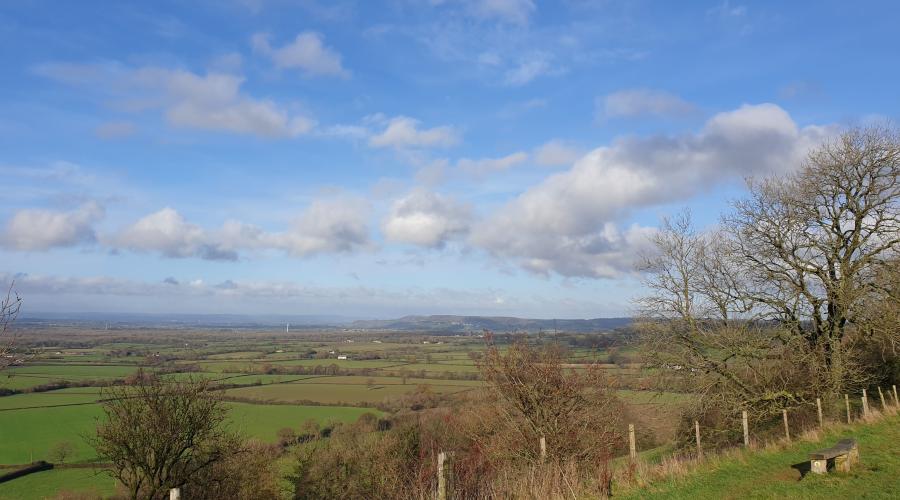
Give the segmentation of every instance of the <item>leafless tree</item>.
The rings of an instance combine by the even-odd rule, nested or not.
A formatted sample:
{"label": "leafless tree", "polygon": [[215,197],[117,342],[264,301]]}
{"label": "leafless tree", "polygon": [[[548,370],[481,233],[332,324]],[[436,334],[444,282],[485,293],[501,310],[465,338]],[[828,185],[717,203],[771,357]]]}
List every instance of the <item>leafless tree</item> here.
{"label": "leafless tree", "polygon": [[540,458],[539,439],[545,437],[547,459],[555,460],[580,460],[590,464],[605,463],[617,450],[622,441],[620,428],[623,407],[611,389],[611,383],[597,365],[587,365],[582,370],[566,369],[562,349],[553,344],[533,348],[521,338],[503,351],[491,345],[478,363],[481,373],[498,401],[492,408],[497,412],[498,424],[508,429],[515,445],[498,447],[533,462]]}
{"label": "leafless tree", "polygon": [[650,293],[639,301],[643,315],[639,325],[646,365],[656,370],[660,380],[687,386],[696,396],[697,413],[749,410],[760,419],[786,408],[805,404],[806,393],[794,390],[800,381],[807,386],[809,363],[804,360],[809,353],[804,344],[777,325],[752,319],[757,312],[746,294],[746,282],[722,233],[697,233],[692,228],[689,213],[685,212],[671,219],[666,219],[653,239],[658,252],[645,261],[643,268]]}
{"label": "leafless tree", "polygon": [[741,269],[749,282],[748,295],[766,316],[786,325],[820,355],[828,387],[837,394],[848,384],[852,368],[845,344],[848,330],[858,321],[856,306],[872,293],[873,277],[884,268],[900,247],[900,134],[888,128],[853,129],[812,151],[803,167],[795,174],[751,184],[751,197],[735,204],[735,211],[724,219],[736,255],[745,262]]}
{"label": "leafless tree", "polygon": [[240,442],[225,429],[226,406],[208,392],[208,381],[202,379],[185,381],[165,381],[151,374],[139,373],[131,385],[109,387],[102,395],[105,420],[98,424],[95,435],[90,439],[102,461],[111,463],[110,473],[126,487],[130,499],[162,499],[171,487],[204,489],[201,479],[208,478],[207,471],[232,457],[239,448]]}
{"label": "leafless tree", "polygon": [[[694,232],[688,213],[666,221],[655,238],[657,253],[643,262],[649,294],[640,300],[650,365],[692,382],[696,390],[712,399],[726,397],[731,405],[769,409],[806,404],[811,395],[838,394],[866,383],[868,374],[860,362],[861,345],[874,334],[871,312],[873,303],[897,304],[897,294],[878,282],[896,262],[900,241],[900,134],[884,126],[851,130],[813,150],[795,173],[749,182],[750,196],[734,203],[734,209],[723,217],[722,229],[707,233]],[[893,323],[878,326],[880,332],[896,331]]]}
{"label": "leafless tree", "polygon": [[69,441],[60,441],[53,446],[49,451],[48,456],[55,463],[64,464],[67,459],[74,453],[75,449],[73,444]]}
{"label": "leafless tree", "polygon": [[0,370],[5,368],[15,361],[14,352],[14,342],[15,338],[11,328],[18,316],[22,304],[22,300],[14,290],[14,283],[11,283],[4,298],[0,303]]}

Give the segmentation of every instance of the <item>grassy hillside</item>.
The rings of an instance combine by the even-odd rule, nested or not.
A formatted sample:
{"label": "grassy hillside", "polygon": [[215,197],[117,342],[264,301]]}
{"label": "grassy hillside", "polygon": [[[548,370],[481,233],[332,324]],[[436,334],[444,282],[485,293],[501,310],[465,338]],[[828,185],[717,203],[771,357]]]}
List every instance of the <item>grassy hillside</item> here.
{"label": "grassy hillside", "polygon": [[[720,499],[773,498],[897,498],[900,493],[900,416],[892,416],[872,425],[842,426],[830,430],[816,441],[800,442],[781,450],[766,450],[718,460],[702,465],[696,471],[651,483],[649,487],[634,489],[616,496],[622,498]],[[828,447],[843,437],[854,437],[860,445],[861,465],[849,473],[830,473],[825,476],[807,475],[801,479],[799,471],[790,466],[807,462],[810,451]]]}

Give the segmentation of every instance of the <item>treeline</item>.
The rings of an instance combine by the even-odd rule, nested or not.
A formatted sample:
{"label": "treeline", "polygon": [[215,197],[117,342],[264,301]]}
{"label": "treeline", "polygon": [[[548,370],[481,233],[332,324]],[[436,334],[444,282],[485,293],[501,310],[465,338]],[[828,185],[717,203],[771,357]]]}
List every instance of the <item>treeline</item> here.
{"label": "treeline", "polygon": [[447,380],[479,380],[479,374],[475,372],[460,372],[449,370],[439,372],[421,369],[419,370],[372,368],[343,367],[333,363],[329,365],[299,366],[287,366],[272,364],[266,364],[249,368],[236,368],[234,373],[242,373],[250,375],[311,375],[334,376],[366,376],[395,377],[403,380],[409,378],[423,378]]}

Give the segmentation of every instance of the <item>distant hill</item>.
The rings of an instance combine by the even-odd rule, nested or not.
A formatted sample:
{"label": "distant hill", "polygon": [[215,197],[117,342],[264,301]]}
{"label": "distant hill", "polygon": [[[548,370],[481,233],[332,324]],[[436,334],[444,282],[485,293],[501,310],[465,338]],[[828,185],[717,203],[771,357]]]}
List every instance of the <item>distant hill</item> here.
{"label": "distant hill", "polygon": [[550,332],[554,331],[580,333],[607,331],[626,326],[632,322],[630,318],[563,319],[534,319],[510,317],[464,316],[450,315],[433,315],[429,316],[406,316],[398,319],[384,320],[360,320],[350,323],[346,328],[365,330],[413,331],[426,332],[459,333],[480,332],[485,329],[496,332],[536,332],[541,331]]}
{"label": "distant hill", "polygon": [[66,313],[38,312],[21,317],[18,322],[19,326],[33,327],[70,324],[84,327],[117,329],[138,327],[165,328],[214,328],[247,329],[271,328],[284,329],[285,324],[290,323],[292,332],[312,329],[337,330],[341,329],[433,333],[479,333],[486,329],[495,332],[561,332],[586,333],[613,330],[630,324],[631,318],[561,319],[536,319],[509,317],[442,315],[419,316],[413,315],[395,319],[377,320],[348,316],[320,315],[248,315],[226,314],[157,314],[78,312]]}

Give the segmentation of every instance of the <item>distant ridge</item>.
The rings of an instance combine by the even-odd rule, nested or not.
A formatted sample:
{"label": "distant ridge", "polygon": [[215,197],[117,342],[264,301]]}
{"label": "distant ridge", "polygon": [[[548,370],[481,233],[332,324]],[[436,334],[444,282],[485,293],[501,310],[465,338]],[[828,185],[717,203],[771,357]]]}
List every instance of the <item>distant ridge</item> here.
{"label": "distant ridge", "polygon": [[360,320],[350,323],[347,327],[352,329],[367,330],[439,332],[456,333],[479,332],[485,329],[496,332],[525,332],[554,331],[580,333],[607,331],[627,326],[632,322],[631,318],[622,317],[612,318],[578,319],[534,319],[510,317],[439,315],[429,316],[406,316],[401,318],[388,320]]}
{"label": "distant ridge", "polygon": [[184,328],[218,328],[241,329],[275,328],[283,330],[288,322],[296,331],[321,329],[326,330],[393,331],[431,333],[479,333],[485,329],[497,332],[561,332],[584,333],[606,331],[628,326],[632,320],[626,317],[585,319],[541,319],[495,316],[429,315],[410,315],[395,319],[362,319],[350,316],[320,315],[283,315],[197,314],[159,314],[82,312],[64,313],[39,312],[21,316],[18,322],[19,326],[78,325],[84,327],[117,329],[135,327]]}

